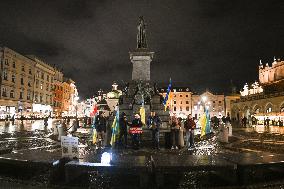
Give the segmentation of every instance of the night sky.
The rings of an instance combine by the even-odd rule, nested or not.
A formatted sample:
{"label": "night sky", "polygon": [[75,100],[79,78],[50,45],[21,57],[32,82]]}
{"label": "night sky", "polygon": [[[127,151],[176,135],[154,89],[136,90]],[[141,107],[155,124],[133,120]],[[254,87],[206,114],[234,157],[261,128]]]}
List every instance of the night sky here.
{"label": "night sky", "polygon": [[117,0],[63,0],[59,1],[37,0],[30,1],[26,0],[17,1],[9,0],[5,1],[1,0],[0,9],[0,43],[22,54],[34,54],[50,64],[54,64],[63,69],[65,75],[75,80],[81,97],[87,97],[93,95],[100,88],[110,90],[113,81],[130,81],[132,68],[128,52],[135,49],[138,19],[142,14],[147,24],[147,36],[150,49],[156,53],[151,68],[151,80],[158,82],[160,86],[166,86],[171,76],[174,86],[190,86],[194,91],[201,92],[206,89],[219,93],[228,92],[231,79],[239,88],[246,82],[252,82],[258,79],[258,67],[260,58],[264,63],[273,61],[273,55],[277,58],[284,58],[284,0],[257,0],[253,1],[243,0]]}

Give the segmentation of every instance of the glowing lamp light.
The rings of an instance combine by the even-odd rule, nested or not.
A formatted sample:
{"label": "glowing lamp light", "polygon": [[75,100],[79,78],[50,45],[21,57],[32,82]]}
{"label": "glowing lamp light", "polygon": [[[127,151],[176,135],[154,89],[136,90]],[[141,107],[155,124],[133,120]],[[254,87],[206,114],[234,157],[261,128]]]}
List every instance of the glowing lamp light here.
{"label": "glowing lamp light", "polygon": [[204,97],[203,95],[202,100],[204,103],[207,99],[207,97],[205,96]]}
{"label": "glowing lamp light", "polygon": [[112,154],[107,152],[104,152],[101,157],[101,164],[104,164],[109,165],[112,158]]}

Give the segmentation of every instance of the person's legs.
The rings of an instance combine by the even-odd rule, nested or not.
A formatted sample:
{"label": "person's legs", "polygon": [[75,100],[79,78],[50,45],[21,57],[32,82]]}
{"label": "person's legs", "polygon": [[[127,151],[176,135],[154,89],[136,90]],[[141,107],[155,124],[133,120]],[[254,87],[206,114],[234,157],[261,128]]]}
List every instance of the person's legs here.
{"label": "person's legs", "polygon": [[190,146],[193,147],[194,147],[194,130],[191,130],[190,133]]}
{"label": "person's legs", "polygon": [[159,148],[159,131],[156,131],[155,134],[155,146],[158,150]]}
{"label": "person's legs", "polygon": [[175,131],[175,142],[176,150],[179,146],[179,131],[177,128]]}
{"label": "person's legs", "polygon": [[187,130],[186,133],[186,147],[189,147],[190,145],[190,131]]}
{"label": "person's legs", "polygon": [[175,141],[175,131],[173,128],[171,131],[172,147],[173,148],[174,148],[176,144]]}
{"label": "person's legs", "polygon": [[152,147],[155,148],[156,144],[156,135],[155,137],[156,133],[153,129],[152,131]]}
{"label": "person's legs", "polygon": [[122,132],[125,134],[123,134],[124,136],[125,147],[127,147],[127,131]]}

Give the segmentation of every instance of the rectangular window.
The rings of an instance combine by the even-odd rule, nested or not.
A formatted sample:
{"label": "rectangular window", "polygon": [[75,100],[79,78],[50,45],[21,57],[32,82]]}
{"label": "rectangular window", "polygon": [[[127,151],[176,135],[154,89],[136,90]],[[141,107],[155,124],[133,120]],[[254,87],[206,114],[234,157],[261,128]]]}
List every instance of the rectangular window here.
{"label": "rectangular window", "polygon": [[15,83],[15,75],[13,73],[12,78],[12,82]]}
{"label": "rectangular window", "polygon": [[174,107],[174,111],[176,111],[176,107]]}
{"label": "rectangular window", "polygon": [[49,83],[49,75],[47,75],[47,80]]}
{"label": "rectangular window", "polygon": [[14,98],[14,90],[11,90],[10,93],[10,98]]}
{"label": "rectangular window", "polygon": [[28,81],[28,86],[31,87],[31,81]]}
{"label": "rectangular window", "polygon": [[36,77],[39,78],[40,73],[41,72],[37,71]]}
{"label": "rectangular window", "polygon": [[189,101],[186,101],[186,104],[189,104]]}
{"label": "rectangular window", "polygon": [[41,75],[41,79],[44,79],[44,73],[42,71]]}
{"label": "rectangular window", "polygon": [[5,65],[9,65],[8,59],[5,59]]}
{"label": "rectangular window", "polygon": [[35,102],[38,102],[38,94],[35,94]]}
{"label": "rectangular window", "polygon": [[24,73],[25,69],[24,65],[22,65],[22,66],[22,70]]}
{"label": "rectangular window", "polygon": [[219,101],[219,104],[221,104],[221,101]]}
{"label": "rectangular window", "polygon": [[49,91],[49,84],[47,82],[46,87],[46,91]]}
{"label": "rectangular window", "polygon": [[39,86],[39,80],[36,80],[36,88],[40,87]]}
{"label": "rectangular window", "polygon": [[7,97],[7,91],[6,87],[3,87],[2,90],[2,95],[3,97]]}
{"label": "rectangular window", "polygon": [[12,66],[14,68],[16,68],[16,64],[14,60]]}
{"label": "rectangular window", "polygon": [[185,96],[188,97],[188,95]]}
{"label": "rectangular window", "polygon": [[182,104],[182,101],[180,101],[180,104]]}
{"label": "rectangular window", "polygon": [[182,97],[182,95],[179,96]]}
{"label": "rectangular window", "polygon": [[27,100],[32,100],[30,99],[31,95],[29,90],[27,93]]}
{"label": "rectangular window", "polygon": [[176,100],[174,100],[174,104],[176,104]]}
{"label": "rectangular window", "polygon": [[189,111],[189,106],[186,106],[186,111]]}
{"label": "rectangular window", "polygon": [[182,107],[180,107],[180,111],[182,111]]}
{"label": "rectangular window", "polygon": [[4,69],[3,72],[3,79],[7,81],[8,79],[8,74],[6,69]]}
{"label": "rectangular window", "polygon": [[40,95],[40,103],[44,102],[43,101],[43,97],[41,93]]}
{"label": "rectangular window", "polygon": [[30,67],[29,70],[29,74],[32,75],[32,72]]}
{"label": "rectangular window", "polygon": [[24,85],[24,80],[25,79],[21,78],[21,85]]}
{"label": "rectangular window", "polygon": [[23,91],[20,91],[20,94],[19,99],[23,99]]}

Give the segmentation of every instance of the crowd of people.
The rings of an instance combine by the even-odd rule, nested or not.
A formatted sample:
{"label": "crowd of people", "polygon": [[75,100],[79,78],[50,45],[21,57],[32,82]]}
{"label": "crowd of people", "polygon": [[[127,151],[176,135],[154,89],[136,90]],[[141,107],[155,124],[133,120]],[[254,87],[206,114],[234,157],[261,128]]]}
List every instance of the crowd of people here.
{"label": "crowd of people", "polygon": [[[160,139],[161,133],[160,133],[162,122],[161,118],[157,115],[155,111],[151,111],[150,115],[145,121],[145,123],[142,122],[139,114],[135,114],[132,121],[127,119],[127,116],[123,111],[119,117],[119,131],[117,137],[116,144],[114,145],[124,148],[132,147],[134,149],[139,149],[141,146],[143,131],[142,129],[143,125],[150,130],[151,134],[152,148],[159,150],[160,148]],[[195,147],[194,142],[194,131],[196,128],[196,120],[189,114],[184,122],[182,119],[175,116],[170,117],[169,123],[170,127],[170,137],[171,149],[181,149],[184,145],[189,149]],[[94,122],[94,127],[96,131],[96,143],[98,147],[101,147],[109,144],[107,135],[110,136],[111,129],[107,129],[109,124],[107,119],[103,112],[100,112],[96,118]],[[131,142],[129,143],[128,139],[131,139]],[[184,134],[185,136],[185,142],[184,139]]]}

